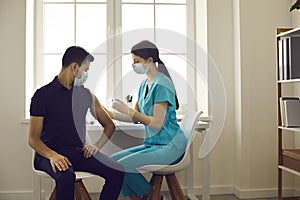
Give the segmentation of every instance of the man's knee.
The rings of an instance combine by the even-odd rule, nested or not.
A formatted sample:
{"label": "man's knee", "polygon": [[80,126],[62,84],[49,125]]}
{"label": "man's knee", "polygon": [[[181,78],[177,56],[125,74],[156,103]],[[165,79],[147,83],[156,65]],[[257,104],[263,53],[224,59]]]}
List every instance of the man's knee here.
{"label": "man's knee", "polygon": [[69,168],[68,170],[59,172],[60,174],[58,179],[56,180],[61,181],[62,181],[70,183],[75,182],[76,178],[76,177],[75,173],[73,169]]}

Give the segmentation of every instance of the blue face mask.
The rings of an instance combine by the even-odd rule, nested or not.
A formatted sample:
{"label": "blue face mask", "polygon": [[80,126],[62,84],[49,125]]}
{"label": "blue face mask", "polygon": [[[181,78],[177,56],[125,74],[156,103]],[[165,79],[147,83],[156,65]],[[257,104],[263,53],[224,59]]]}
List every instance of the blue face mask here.
{"label": "blue face mask", "polygon": [[143,64],[142,63],[138,63],[136,64],[132,64],[133,69],[136,73],[141,74],[146,74],[148,72],[148,68],[146,69],[145,69]]}
{"label": "blue face mask", "polygon": [[83,71],[81,77],[79,78],[75,77],[74,82],[74,86],[80,86],[84,84],[88,77],[88,73],[89,72]]}

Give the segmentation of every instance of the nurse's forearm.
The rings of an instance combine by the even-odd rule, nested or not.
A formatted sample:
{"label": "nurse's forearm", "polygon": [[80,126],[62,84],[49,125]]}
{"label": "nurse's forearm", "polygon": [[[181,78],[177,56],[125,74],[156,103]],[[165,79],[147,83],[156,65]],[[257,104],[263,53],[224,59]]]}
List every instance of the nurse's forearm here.
{"label": "nurse's forearm", "polygon": [[134,120],[138,121],[143,124],[149,127],[154,129],[159,130],[162,128],[163,122],[162,120],[159,120],[155,118],[152,116],[148,116],[141,113],[133,109],[130,109],[129,112],[129,116]]}
{"label": "nurse's forearm", "polygon": [[133,120],[134,119],[130,118],[130,116],[117,112],[112,112],[113,117],[112,118],[120,121],[127,122],[133,122]]}

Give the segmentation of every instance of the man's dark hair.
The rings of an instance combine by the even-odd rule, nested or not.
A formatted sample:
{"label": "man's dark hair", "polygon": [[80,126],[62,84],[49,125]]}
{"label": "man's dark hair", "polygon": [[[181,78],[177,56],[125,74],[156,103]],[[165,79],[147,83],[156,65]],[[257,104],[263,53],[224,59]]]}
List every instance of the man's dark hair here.
{"label": "man's dark hair", "polygon": [[83,48],[78,46],[70,46],[65,52],[62,59],[62,65],[63,67],[67,67],[73,62],[77,63],[80,66],[87,60],[91,62],[94,61],[94,57]]}

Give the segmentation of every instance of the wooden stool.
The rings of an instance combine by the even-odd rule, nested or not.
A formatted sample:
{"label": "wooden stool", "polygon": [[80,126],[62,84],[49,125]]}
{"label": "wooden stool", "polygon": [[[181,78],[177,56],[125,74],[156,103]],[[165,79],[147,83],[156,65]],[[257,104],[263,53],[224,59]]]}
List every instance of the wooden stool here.
{"label": "wooden stool", "polygon": [[[74,185],[75,189],[74,187],[75,193],[74,191],[75,200],[91,200],[91,198],[87,190],[82,181],[82,179],[77,179],[75,182],[75,187]],[[56,188],[53,189],[55,190],[53,190],[49,199],[50,200],[55,200],[55,196]]]}

